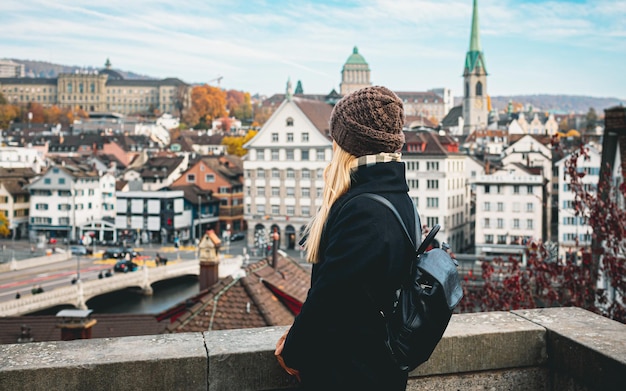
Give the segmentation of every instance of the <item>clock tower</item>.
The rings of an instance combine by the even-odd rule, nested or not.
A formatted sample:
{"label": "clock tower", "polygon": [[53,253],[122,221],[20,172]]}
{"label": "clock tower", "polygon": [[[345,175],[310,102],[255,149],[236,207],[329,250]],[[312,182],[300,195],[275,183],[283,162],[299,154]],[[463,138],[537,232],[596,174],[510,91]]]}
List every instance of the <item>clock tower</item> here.
{"label": "clock tower", "polygon": [[464,126],[463,133],[468,134],[473,131],[479,129],[485,129],[487,125],[489,111],[487,95],[487,74],[484,56],[480,44],[478,13],[477,4],[477,0],[473,0],[473,12],[470,41],[470,46],[466,55],[463,75],[464,81],[463,92],[463,112]]}

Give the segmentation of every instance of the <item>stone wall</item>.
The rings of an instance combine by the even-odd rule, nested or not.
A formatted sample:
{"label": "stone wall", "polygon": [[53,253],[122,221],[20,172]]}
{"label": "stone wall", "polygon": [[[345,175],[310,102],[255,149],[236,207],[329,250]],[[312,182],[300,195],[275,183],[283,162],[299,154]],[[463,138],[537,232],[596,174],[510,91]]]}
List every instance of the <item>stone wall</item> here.
{"label": "stone wall", "polygon": [[[264,328],[77,341],[36,343],[17,345],[0,345],[0,389],[21,390],[229,390],[281,390],[298,388],[295,380],[284,373],[276,362],[273,353],[275,342],[284,331],[284,327]],[[557,308],[454,315],[449,327],[431,359],[410,375],[408,390],[523,390],[560,391],[623,390],[626,383],[626,326],[577,308]]]}

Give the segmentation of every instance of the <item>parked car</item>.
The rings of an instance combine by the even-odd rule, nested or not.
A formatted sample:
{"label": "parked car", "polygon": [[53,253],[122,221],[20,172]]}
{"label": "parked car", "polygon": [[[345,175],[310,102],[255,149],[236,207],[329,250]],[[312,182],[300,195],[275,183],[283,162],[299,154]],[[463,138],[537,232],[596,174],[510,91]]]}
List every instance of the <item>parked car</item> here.
{"label": "parked car", "polygon": [[131,261],[125,260],[119,260],[114,266],[114,271],[117,272],[122,272],[126,273],[130,271],[133,272],[137,270],[138,266],[137,264]]}
{"label": "parked car", "polygon": [[245,239],[245,235],[243,232],[239,232],[232,235],[231,234],[230,241],[237,241]]}
{"label": "parked car", "polygon": [[125,258],[127,253],[131,254],[131,258],[138,257],[136,256],[141,255],[131,247],[110,247],[105,250],[103,254],[103,259],[112,258],[118,259]]}
{"label": "parked car", "polygon": [[86,255],[91,254],[94,252],[92,250],[82,245],[72,245],[70,248],[72,256],[73,255]]}

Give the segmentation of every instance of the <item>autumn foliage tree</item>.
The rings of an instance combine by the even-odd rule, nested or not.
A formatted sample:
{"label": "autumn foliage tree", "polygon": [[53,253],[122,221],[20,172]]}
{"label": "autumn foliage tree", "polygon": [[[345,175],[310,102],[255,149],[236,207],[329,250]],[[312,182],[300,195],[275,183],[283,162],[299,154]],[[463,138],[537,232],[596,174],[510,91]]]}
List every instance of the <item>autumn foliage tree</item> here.
{"label": "autumn foliage tree", "polygon": [[0,213],[0,237],[7,237],[10,235],[9,222],[5,215],[1,210]]}
{"label": "autumn foliage tree", "polygon": [[191,94],[191,107],[187,112],[184,118],[185,122],[191,126],[208,128],[214,119],[227,115],[226,106],[226,93],[219,88],[205,85],[193,87]]}
{"label": "autumn foliage tree", "polygon": [[[602,244],[595,249],[581,246],[582,260],[559,262],[551,258],[549,249],[542,243],[531,242],[526,249],[527,264],[523,265],[521,259],[513,256],[506,259],[499,258],[481,263],[482,274],[478,276],[469,273],[465,275],[463,284],[465,296],[460,306],[461,312],[466,312],[561,306],[578,306],[626,324],[626,308],[623,299],[626,295],[626,211],[620,203],[626,196],[626,186],[624,182],[616,186],[605,176],[601,178],[596,190],[589,189],[582,182],[585,173],[577,167],[579,159],[585,159],[589,149],[581,145],[572,151],[565,164],[570,187],[575,194],[574,208],[576,215],[586,220],[594,232],[594,241]],[[598,284],[599,276],[605,284]],[[554,143],[555,148],[559,148],[560,144]],[[601,195],[608,194],[608,198]]]}
{"label": "autumn foliage tree", "polygon": [[227,145],[227,153],[238,156],[243,156],[247,154],[247,150],[242,147],[258,133],[253,130],[249,130],[245,136],[227,136],[222,139],[222,145]]}

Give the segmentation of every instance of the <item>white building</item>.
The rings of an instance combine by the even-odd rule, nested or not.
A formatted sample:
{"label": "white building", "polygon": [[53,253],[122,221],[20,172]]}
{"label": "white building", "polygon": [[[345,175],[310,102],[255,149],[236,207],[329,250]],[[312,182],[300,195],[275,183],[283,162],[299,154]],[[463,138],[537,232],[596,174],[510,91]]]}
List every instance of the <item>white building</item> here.
{"label": "white building", "polygon": [[553,198],[553,183],[552,152],[550,148],[544,145],[531,135],[525,135],[513,143],[503,151],[502,164],[507,165],[516,163],[525,166],[534,171],[540,171],[545,183],[545,198],[546,202],[543,208],[545,227],[546,232],[542,236],[545,240],[549,239],[556,240],[548,229],[552,220],[552,209],[553,199],[556,203],[556,197]]}
{"label": "white building", "polygon": [[25,68],[24,64],[19,64],[15,62],[10,60],[2,59],[0,62],[0,78],[23,78],[25,75]]}
{"label": "white building", "polygon": [[114,240],[115,237],[110,208],[115,203],[114,196],[110,196],[110,184],[114,182],[114,178],[109,174],[100,173],[86,166],[65,164],[53,166],[46,171],[43,175],[28,186],[30,194],[30,207],[29,211],[31,240],[43,236],[79,240],[83,235],[83,231],[96,231],[96,240]]}
{"label": "white building", "polygon": [[476,218],[475,239],[477,255],[493,255],[522,254],[526,244],[532,241],[541,241],[543,227],[542,222],[543,186],[544,181],[542,175],[533,175],[523,166],[516,164],[510,164],[491,174],[477,176],[473,183],[476,188]]}
{"label": "white building", "polygon": [[324,183],[323,178],[324,168],[329,164],[332,154],[332,143],[328,135],[331,106],[323,102],[291,97],[288,91],[285,99],[254,138],[243,146],[250,152],[244,159],[244,214],[250,228],[248,242],[261,247],[268,239],[268,235],[276,228],[281,237],[281,246],[296,249],[304,228],[320,205]]}
{"label": "white building", "polygon": [[469,230],[469,189],[466,179],[466,165],[467,156],[458,152],[459,144],[452,137],[445,135],[441,135],[436,132],[406,131],[405,136],[406,142],[402,152],[402,158],[406,166],[406,176],[410,196],[417,205],[423,227],[431,228],[438,223],[441,227],[437,237],[438,242],[447,242],[456,253],[465,249],[471,243],[468,236]]}
{"label": "white building", "polygon": [[[572,155],[569,155],[555,163],[558,174],[559,197],[558,208],[558,228],[559,258],[564,261],[569,257],[577,257],[580,247],[590,247],[593,231],[590,225],[587,225],[588,211],[583,209],[581,214],[577,216],[574,204],[575,198],[575,194],[570,187],[570,177],[567,173],[565,164]],[[587,145],[588,151],[588,158],[581,156],[577,159],[577,171],[586,173],[580,180],[587,190],[594,191],[598,186],[601,162],[601,152],[593,146]]]}
{"label": "white building", "polygon": [[173,242],[176,237],[183,241],[191,238],[192,211],[184,209],[184,190],[174,191],[140,191],[116,192],[117,201],[115,223],[120,238],[134,241],[140,238],[143,242],[154,241],[163,243]]}
{"label": "white building", "polygon": [[46,166],[42,151],[37,149],[20,147],[14,147],[0,146],[0,167],[9,168],[31,168],[36,173],[40,173]]}

